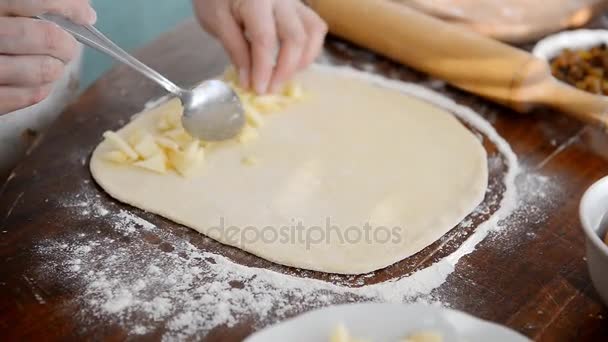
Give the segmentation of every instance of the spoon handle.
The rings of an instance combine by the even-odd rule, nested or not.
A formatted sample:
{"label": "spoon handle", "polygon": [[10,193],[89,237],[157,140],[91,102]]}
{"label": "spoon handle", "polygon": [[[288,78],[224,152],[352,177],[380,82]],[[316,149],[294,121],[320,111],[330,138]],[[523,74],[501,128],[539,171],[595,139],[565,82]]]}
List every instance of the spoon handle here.
{"label": "spoon handle", "polygon": [[90,25],[80,25],[75,23],[68,19],[58,15],[48,14],[38,15],[37,18],[55,23],[56,24],[71,34],[80,42],[103,53],[108,55],[129,66],[160,85],[172,94],[179,96],[183,93],[183,90],[158,72],[149,67],[122,49],[94,27]]}

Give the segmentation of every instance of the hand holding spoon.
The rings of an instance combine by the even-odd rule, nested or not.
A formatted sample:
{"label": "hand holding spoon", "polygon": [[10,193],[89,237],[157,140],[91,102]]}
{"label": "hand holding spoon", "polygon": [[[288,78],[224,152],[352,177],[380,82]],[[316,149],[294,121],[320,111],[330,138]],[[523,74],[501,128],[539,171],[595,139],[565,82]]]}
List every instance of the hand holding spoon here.
{"label": "hand holding spoon", "polygon": [[239,98],[229,85],[219,80],[209,80],[190,90],[186,90],[181,88],[119,47],[94,27],[90,25],[79,25],[61,16],[49,14],[44,14],[37,18],[53,22],[71,34],[80,42],[112,57],[124,63],[160,85],[181,100],[184,110],[182,121],[184,128],[193,136],[208,141],[216,141],[229,139],[235,137],[241,130],[245,122],[244,112]]}

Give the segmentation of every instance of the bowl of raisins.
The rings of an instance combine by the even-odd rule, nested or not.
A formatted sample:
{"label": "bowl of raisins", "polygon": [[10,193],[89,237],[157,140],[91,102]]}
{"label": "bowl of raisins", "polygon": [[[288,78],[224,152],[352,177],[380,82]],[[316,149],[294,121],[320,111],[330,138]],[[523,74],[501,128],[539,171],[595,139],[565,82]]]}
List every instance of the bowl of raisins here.
{"label": "bowl of raisins", "polygon": [[552,75],[561,81],[580,89],[597,95],[608,96],[608,30],[575,30],[562,32],[547,37],[537,43],[532,53],[537,57],[545,60],[550,64]]}

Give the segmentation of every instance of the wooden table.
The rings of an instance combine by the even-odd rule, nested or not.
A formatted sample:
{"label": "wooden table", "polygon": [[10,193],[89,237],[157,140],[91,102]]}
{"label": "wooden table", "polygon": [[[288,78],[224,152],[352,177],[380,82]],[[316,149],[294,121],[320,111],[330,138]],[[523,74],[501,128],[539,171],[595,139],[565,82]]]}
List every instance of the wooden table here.
{"label": "wooden table", "polygon": [[[474,109],[487,119],[512,146],[524,170],[520,178],[531,176],[544,180],[550,188],[545,199],[513,214],[511,228],[483,241],[474,252],[460,260],[455,271],[438,290],[448,305],[479,317],[506,325],[534,339],[546,341],[570,340],[595,341],[608,339],[608,309],[602,304],[589,279],[584,258],[584,239],[579,223],[577,211],[579,200],[585,189],[608,172],[608,138],[593,128],[552,112],[540,111],[529,116],[520,115],[479,98],[439,84],[425,76],[330,37],[326,48],[338,63],[362,67],[372,65],[383,74],[435,87],[453,99]],[[82,308],[64,305],[83,290],[71,287],[68,281],[51,282],[36,276],[35,269],[46,262],[35,251],[40,242],[87,232],[96,226],[100,234],[110,234],[104,222],[91,217],[85,226],[75,220],[71,209],[57,205],[57,200],[79,196],[83,182],[103,201],[137,214],[164,229],[177,232],[193,243],[197,248],[214,250],[228,255],[237,262],[294,274],[299,271],[275,265],[200,237],[195,233],[149,213],[116,203],[93,184],[85,162],[105,130],[118,128],[147,101],[162,94],[162,90],[123,66],[117,66],[98,81],[67,109],[49,132],[39,138],[0,191],[0,340],[32,340],[133,339],[121,325],[103,320],[82,320]],[[140,51],[138,55],[153,67],[182,84],[191,84],[222,71],[227,60],[218,44],[202,33],[193,21],[180,26]],[[219,327],[203,339],[211,341],[238,341],[252,332],[252,321],[243,321],[231,328]],[[385,280],[404,267],[398,265],[380,272],[367,282]],[[163,335],[165,321],[160,320],[155,331],[138,338],[158,339]],[[536,195],[537,189],[525,189],[527,182],[519,182],[523,194]],[[326,275],[312,274],[315,278],[327,279]]]}

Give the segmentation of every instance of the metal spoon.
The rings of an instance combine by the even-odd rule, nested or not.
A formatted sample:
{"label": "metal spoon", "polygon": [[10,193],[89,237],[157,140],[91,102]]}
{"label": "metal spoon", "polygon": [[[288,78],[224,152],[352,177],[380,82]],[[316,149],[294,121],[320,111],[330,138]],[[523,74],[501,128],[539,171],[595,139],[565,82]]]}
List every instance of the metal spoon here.
{"label": "metal spoon", "polygon": [[36,18],[55,23],[73,35],[77,40],[86,45],[110,56],[128,65],[160,85],[180,99],[184,108],[182,119],[183,126],[192,136],[209,141],[214,141],[230,139],[237,135],[244,125],[245,121],[243,109],[239,98],[229,85],[219,80],[209,80],[190,90],[185,90],[179,87],[165,77],[126,52],[114,43],[94,27],[89,25],[79,25],[64,17],[50,14],[44,14]]}

